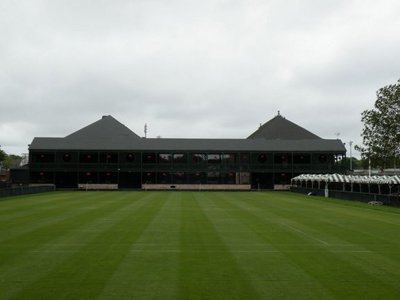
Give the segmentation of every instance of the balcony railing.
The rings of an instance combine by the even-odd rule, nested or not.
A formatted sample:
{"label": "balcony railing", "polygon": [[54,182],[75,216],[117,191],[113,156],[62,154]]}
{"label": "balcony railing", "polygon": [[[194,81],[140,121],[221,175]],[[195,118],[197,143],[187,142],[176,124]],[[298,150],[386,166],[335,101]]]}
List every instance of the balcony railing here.
{"label": "balcony railing", "polygon": [[30,163],[30,169],[34,171],[42,171],[46,170],[55,172],[60,171],[84,171],[88,170],[95,171],[105,171],[116,172],[133,171],[137,172],[144,171],[155,171],[170,172],[174,171],[189,172],[187,171],[208,172],[216,171],[221,172],[227,171],[238,172],[282,172],[305,173],[332,173],[336,172],[340,173],[345,171],[345,167],[340,165],[330,164],[259,164],[231,164],[223,163],[217,164],[213,163],[209,164],[188,163],[170,164],[153,164],[145,163],[141,164],[125,163],[121,164],[113,163],[103,164],[105,163]]}

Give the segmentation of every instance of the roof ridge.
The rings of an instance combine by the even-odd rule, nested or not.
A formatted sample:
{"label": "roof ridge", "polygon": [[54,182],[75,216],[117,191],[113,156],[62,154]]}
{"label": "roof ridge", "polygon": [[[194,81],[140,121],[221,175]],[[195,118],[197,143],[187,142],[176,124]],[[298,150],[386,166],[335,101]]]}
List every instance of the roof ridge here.
{"label": "roof ridge", "polygon": [[248,137],[248,139],[257,139],[259,138],[276,140],[279,139],[301,140],[304,139],[322,139],[313,133],[291,121],[279,114],[263,124],[261,124],[259,128]]}
{"label": "roof ridge", "polygon": [[100,137],[104,138],[108,135],[111,137],[122,136],[120,135],[127,137],[140,138],[139,136],[126,126],[120,122],[110,115],[103,115],[102,118],[74,132],[66,136],[65,135],[65,139],[72,139],[93,138]]}

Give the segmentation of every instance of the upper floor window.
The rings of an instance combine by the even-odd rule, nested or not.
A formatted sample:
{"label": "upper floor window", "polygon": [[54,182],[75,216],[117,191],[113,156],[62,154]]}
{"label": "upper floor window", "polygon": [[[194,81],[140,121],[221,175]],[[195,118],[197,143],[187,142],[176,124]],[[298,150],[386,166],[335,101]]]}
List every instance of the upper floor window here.
{"label": "upper floor window", "polygon": [[118,163],[118,153],[110,152],[108,153],[101,153],[100,156],[100,162],[108,164],[109,163]]}
{"label": "upper floor window", "polygon": [[186,156],[185,154],[181,153],[174,153],[173,155],[173,159],[174,163],[185,163],[187,161]]}
{"label": "upper floor window", "polygon": [[158,155],[158,159],[159,163],[170,163],[172,160],[172,154],[168,153],[164,154],[160,154]]}
{"label": "upper floor window", "polygon": [[135,160],[135,154],[133,153],[127,153],[125,157],[126,161],[130,163],[134,162]]}
{"label": "upper floor window", "polygon": [[98,154],[94,152],[82,152],[84,153],[80,153],[80,162],[83,163],[97,163],[98,161]]}
{"label": "upper floor window", "polygon": [[274,157],[274,162],[277,164],[286,164],[291,163],[291,154],[289,153],[276,153]]}
{"label": "upper floor window", "polygon": [[201,163],[206,161],[206,158],[207,160],[206,154],[200,153],[196,154],[192,154],[192,161],[195,163]]}
{"label": "upper floor window", "polygon": [[262,154],[259,154],[257,158],[258,162],[262,163],[266,163],[268,160],[268,158],[266,154],[264,153],[260,153]]}
{"label": "upper floor window", "polygon": [[243,163],[249,163],[249,154],[247,153],[241,153],[240,156],[240,162]]}
{"label": "upper floor window", "polygon": [[228,154],[224,153],[226,154],[221,154],[221,160],[226,163],[235,163],[236,161],[236,154],[232,153]]}
{"label": "upper floor window", "polygon": [[70,162],[72,159],[72,155],[69,153],[64,153],[62,156],[63,161],[66,162]]}
{"label": "upper floor window", "polygon": [[54,162],[55,158],[55,157],[54,153],[46,153],[42,152],[44,153],[33,153],[31,157],[32,161],[32,162],[41,163],[49,163]]}
{"label": "upper floor window", "polygon": [[143,153],[143,155],[142,159],[143,163],[150,163],[148,164],[152,163],[152,164],[156,163],[156,154],[154,153]]}
{"label": "upper floor window", "polygon": [[320,156],[319,154],[318,161],[321,163],[325,163],[329,160],[328,159],[327,155],[323,154],[321,154]]}
{"label": "upper floor window", "polygon": [[311,155],[306,153],[297,153],[299,154],[294,154],[294,158],[293,156],[294,162],[296,164],[307,164],[311,163]]}

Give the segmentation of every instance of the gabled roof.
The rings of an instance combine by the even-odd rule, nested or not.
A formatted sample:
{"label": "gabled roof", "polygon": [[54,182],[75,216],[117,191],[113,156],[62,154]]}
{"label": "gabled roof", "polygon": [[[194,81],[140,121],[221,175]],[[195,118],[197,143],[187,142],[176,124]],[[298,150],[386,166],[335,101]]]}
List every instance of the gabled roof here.
{"label": "gabled roof", "polygon": [[321,138],[307,130],[290,121],[278,114],[278,115],[269,121],[260,126],[260,128],[250,135],[247,139],[257,139],[261,138],[269,140],[274,140],[278,139],[283,140],[300,140],[321,139]]}
{"label": "gabled roof", "polygon": [[204,152],[211,151],[289,151],[299,152],[302,151],[331,152],[346,153],[343,143],[339,140],[328,140],[322,139],[316,136],[302,128],[279,116],[273,119],[264,125],[271,124],[270,128],[278,128],[279,124],[287,129],[287,132],[294,134],[298,132],[302,133],[301,138],[279,138],[275,139],[269,138],[225,139],[161,138],[141,138],[125,126],[110,116],[106,116],[96,122],[63,138],[58,138],[38,137],[34,138],[29,148],[31,150],[102,150],[107,151],[114,150],[147,151],[200,151]]}
{"label": "gabled roof", "polygon": [[108,114],[108,116],[104,116],[99,120],[71,134],[65,137],[67,141],[72,141],[92,139],[114,139],[137,138],[141,138],[137,135],[127,127],[118,121],[114,118]]}
{"label": "gabled roof", "polygon": [[50,149],[54,147],[54,149],[112,149],[115,147],[130,147],[134,141],[139,141],[142,139],[127,127],[111,116],[103,116],[101,119],[67,136],[63,138],[47,138],[35,137],[30,146],[30,149]]}
{"label": "gabled roof", "polygon": [[84,146],[88,148],[111,148],[116,146],[114,145],[130,145],[132,141],[140,140],[140,137],[124,125],[111,116],[110,115],[104,116],[99,120],[67,136],[61,141],[68,147],[80,147]]}

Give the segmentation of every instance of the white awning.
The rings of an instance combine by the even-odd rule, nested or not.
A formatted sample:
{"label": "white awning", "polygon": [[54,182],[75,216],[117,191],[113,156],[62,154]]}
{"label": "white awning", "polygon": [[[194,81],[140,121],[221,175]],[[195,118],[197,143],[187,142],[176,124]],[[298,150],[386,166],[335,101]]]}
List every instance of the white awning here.
{"label": "white awning", "polygon": [[292,177],[292,181],[313,181],[320,182],[343,183],[350,183],[373,184],[378,184],[399,185],[400,183],[400,175],[390,176],[365,176],[353,175],[331,174],[302,174],[293,178]]}

